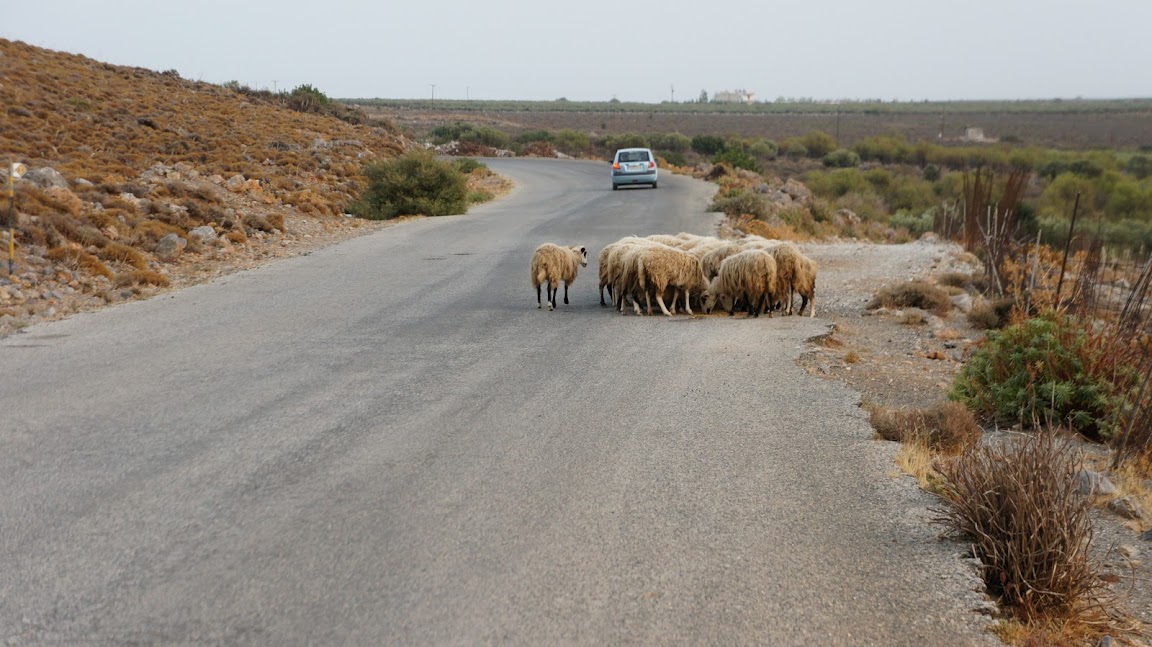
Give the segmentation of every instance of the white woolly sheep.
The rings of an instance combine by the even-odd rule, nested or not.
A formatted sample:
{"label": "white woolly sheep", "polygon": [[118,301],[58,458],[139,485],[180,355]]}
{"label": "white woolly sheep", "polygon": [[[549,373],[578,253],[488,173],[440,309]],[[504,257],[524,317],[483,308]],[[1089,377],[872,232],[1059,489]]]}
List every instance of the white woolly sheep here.
{"label": "white woolly sheep", "polygon": [[704,248],[705,252],[700,258],[702,268],[706,276],[710,279],[714,277],[718,274],[720,265],[726,258],[744,250],[738,243],[728,242],[722,242]]}
{"label": "white woolly sheep", "polygon": [[710,312],[717,303],[727,303],[727,310],[730,316],[734,315],[736,301],[743,299],[749,316],[757,317],[766,310],[774,297],[776,267],[775,260],[771,254],[763,250],[750,249],[728,257],[721,263],[720,270],[715,280],[709,284],[709,289],[705,299],[705,309]]}
{"label": "white woolly sheep", "polygon": [[796,277],[801,261],[802,255],[797,247],[790,243],[783,243],[770,250],[776,262],[777,269],[774,295],[783,311],[790,315],[793,314],[793,293],[796,288]]}
{"label": "white woolly sheep", "polygon": [[672,301],[674,309],[679,294],[683,293],[685,309],[689,315],[693,314],[689,303],[691,291],[704,291],[707,285],[707,279],[703,274],[699,261],[695,256],[678,249],[658,246],[642,247],[636,261],[636,271],[639,288],[644,291],[648,314],[652,314],[651,302],[647,288],[652,287],[662,312],[667,316],[672,316],[662,297],[669,288],[674,291]]}
{"label": "white woolly sheep", "polygon": [[810,312],[810,317],[815,317],[815,294],[816,280],[818,268],[816,262],[805,256],[801,256],[795,280],[795,291],[801,295],[802,301],[801,305],[797,312],[801,317],[805,306],[810,300],[812,305]]}
{"label": "white woolly sheep", "polygon": [[531,260],[531,282],[537,293],[538,309],[542,307],[540,299],[540,286],[547,281],[549,312],[556,308],[556,297],[560,282],[564,281],[564,304],[569,305],[568,288],[575,280],[580,266],[587,266],[587,253],[586,248],[579,246],[564,247],[550,243],[544,243],[536,249]]}

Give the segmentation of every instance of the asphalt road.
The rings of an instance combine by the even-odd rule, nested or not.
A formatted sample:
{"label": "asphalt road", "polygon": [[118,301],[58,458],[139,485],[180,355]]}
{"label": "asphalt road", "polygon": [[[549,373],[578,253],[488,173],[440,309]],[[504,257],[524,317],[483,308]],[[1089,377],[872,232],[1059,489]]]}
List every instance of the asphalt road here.
{"label": "asphalt road", "polygon": [[[667,174],[657,189],[610,191],[607,163],[492,159],[519,186],[510,196],[464,216],[421,220],[173,294],[39,326],[0,342],[0,643],[161,644],[575,644],[982,645],[956,546],[939,543],[921,517],[924,498],[892,475],[891,450],[874,441],[854,394],[798,370],[793,360],[825,323],[797,316],[763,319],[620,317],[598,306],[595,257],[601,246],[626,234],[712,232],[716,218],[704,212],[714,186]],[[528,275],[530,252],[543,241],[588,245],[591,261],[558,311],[537,310]]]}

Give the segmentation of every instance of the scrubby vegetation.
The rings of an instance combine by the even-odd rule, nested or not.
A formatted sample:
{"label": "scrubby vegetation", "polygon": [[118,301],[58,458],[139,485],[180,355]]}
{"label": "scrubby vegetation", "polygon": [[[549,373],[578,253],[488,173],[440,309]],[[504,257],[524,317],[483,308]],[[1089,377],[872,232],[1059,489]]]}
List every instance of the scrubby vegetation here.
{"label": "scrubby vegetation", "polygon": [[870,422],[880,437],[886,440],[919,444],[935,452],[946,454],[956,454],[974,445],[979,439],[981,433],[975,417],[967,408],[955,402],[942,402],[932,407],[917,409],[897,410],[874,406],[870,415]]}
{"label": "scrubby vegetation", "polygon": [[359,202],[351,206],[354,214],[370,219],[388,219],[403,215],[417,215],[438,216],[463,214],[467,209],[468,203],[467,184],[465,176],[454,163],[437,160],[432,153],[424,151],[408,153],[395,159],[371,164],[363,169],[368,182]]}
{"label": "scrubby vegetation", "polygon": [[952,397],[979,412],[1006,423],[1042,421],[1052,424],[1065,425],[1092,438],[1107,439],[1115,436],[1117,422],[1116,415],[1138,384],[1138,376],[1128,367],[1117,365],[1109,353],[1109,348],[1088,329],[1069,317],[1050,312],[1038,317],[1027,319],[1002,331],[989,333],[987,342],[960,371],[952,392]]}
{"label": "scrubby vegetation", "polygon": [[1008,446],[976,445],[955,461],[945,463],[938,491],[947,503],[937,519],[957,536],[973,542],[976,555],[982,561],[989,592],[1023,621],[1038,626],[1063,626],[1080,639],[1091,636],[1097,639],[1109,630],[1110,620],[1104,605],[1106,593],[1099,569],[1089,550],[1093,536],[1090,500],[1077,492],[1078,473],[1083,463],[1068,445],[1055,440],[1051,434],[1039,434]]}

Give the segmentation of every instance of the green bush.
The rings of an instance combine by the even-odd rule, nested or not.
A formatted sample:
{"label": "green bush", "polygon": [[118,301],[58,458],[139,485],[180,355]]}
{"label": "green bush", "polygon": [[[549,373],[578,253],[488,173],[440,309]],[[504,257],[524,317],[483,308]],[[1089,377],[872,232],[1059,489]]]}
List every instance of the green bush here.
{"label": "green bush", "polygon": [[319,111],[321,107],[328,104],[330,100],[324,93],[310,85],[305,84],[296,87],[287,95],[286,100],[288,106],[294,110],[302,112],[314,112]]}
{"label": "green bush", "polygon": [[797,159],[805,157],[809,155],[809,150],[801,141],[792,140],[785,143],[783,149],[784,155],[788,157],[788,158]]}
{"label": "green bush", "polygon": [[587,153],[591,148],[591,142],[590,138],[587,134],[568,129],[563,129],[556,134],[553,144],[555,148],[569,155],[575,156]]}
{"label": "green bush", "polygon": [[697,135],[691,139],[691,146],[692,150],[702,155],[709,156],[717,154],[724,150],[726,142],[722,137],[711,135]]}
{"label": "green bush", "polygon": [[917,237],[933,229],[934,223],[934,210],[929,210],[924,212],[918,216],[906,210],[901,210],[890,216],[889,225],[895,228],[902,228],[907,229],[912,236]]}
{"label": "green bush", "polygon": [[657,156],[663,158],[666,163],[676,166],[688,166],[688,161],[684,154],[680,152],[663,150],[664,151],[657,151]]}
{"label": "green bush", "polygon": [[455,166],[457,170],[464,174],[469,174],[476,169],[487,168],[486,165],[472,158],[457,158],[451,161]]}
{"label": "green bush", "polygon": [[721,152],[714,156],[712,160],[713,164],[725,163],[734,168],[741,168],[758,173],[762,173],[762,169],[757,159],[744,150],[743,146],[736,144],[727,147]]}
{"label": "green bush", "polygon": [[748,147],[748,152],[755,157],[762,160],[775,160],[779,152],[779,148],[775,141],[758,138],[750,143]]}
{"label": "green bush", "polygon": [[1140,181],[1152,175],[1152,158],[1142,155],[1134,155],[1129,159],[1125,165],[1125,170],[1134,176]]}
{"label": "green bush", "polygon": [[358,202],[352,205],[352,212],[361,217],[373,220],[388,219],[403,215],[418,215],[437,216],[462,214],[466,212],[468,204],[467,180],[454,164],[436,159],[432,153],[425,151],[415,151],[388,161],[374,163],[365,167],[363,172],[369,182]]}
{"label": "green bush", "polygon": [[806,148],[808,156],[814,159],[824,158],[823,157],[837,148],[837,141],[830,135],[821,131],[811,131],[800,138],[800,143]]}
{"label": "green bush", "polygon": [[709,209],[713,211],[720,211],[730,216],[751,215],[757,218],[764,218],[767,214],[767,204],[762,196],[752,191],[744,189],[733,189],[722,195],[717,195]]}
{"label": "green bush", "polygon": [[468,123],[459,122],[450,126],[440,126],[432,130],[430,134],[433,143],[442,144],[452,141],[457,141],[477,144],[494,148],[508,148],[511,142],[510,137],[505,133],[492,127],[483,127]]}
{"label": "green bush", "polygon": [[683,153],[690,149],[693,140],[687,136],[676,132],[665,134],[656,134],[650,135],[649,140],[652,147],[663,151],[675,153]]}
{"label": "green bush", "polygon": [[985,414],[999,421],[1031,423],[1037,421],[1066,424],[1076,431],[1097,439],[1108,439],[1114,432],[1115,421],[1112,416],[1124,401],[1121,395],[1129,393],[1138,380],[1132,371],[1108,361],[1100,347],[1093,342],[1084,326],[1072,319],[1055,313],[1048,313],[998,331],[989,331],[986,344],[962,367],[949,396],[977,412]]}
{"label": "green bush", "polygon": [[515,141],[521,144],[525,144],[535,142],[541,142],[552,143],[555,138],[551,132],[544,130],[537,130],[523,133],[516,137]]}
{"label": "green bush", "polygon": [[836,168],[850,168],[860,166],[860,156],[851,150],[845,149],[838,149],[824,156],[822,162],[825,167]]}

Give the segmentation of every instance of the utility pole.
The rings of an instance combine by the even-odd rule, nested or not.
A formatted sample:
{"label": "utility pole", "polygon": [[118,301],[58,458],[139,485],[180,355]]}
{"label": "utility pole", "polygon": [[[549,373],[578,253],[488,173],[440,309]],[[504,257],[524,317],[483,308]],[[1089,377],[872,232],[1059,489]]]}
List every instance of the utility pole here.
{"label": "utility pole", "polygon": [[278,80],[273,79],[272,81],[274,85],[274,93],[278,93]]}
{"label": "utility pole", "polygon": [[671,95],[671,103],[675,103],[675,93],[674,84],[670,85]]}
{"label": "utility pole", "polygon": [[434,106],[435,94],[435,89],[436,85],[434,84],[430,84],[431,88],[431,104],[433,108]]}

